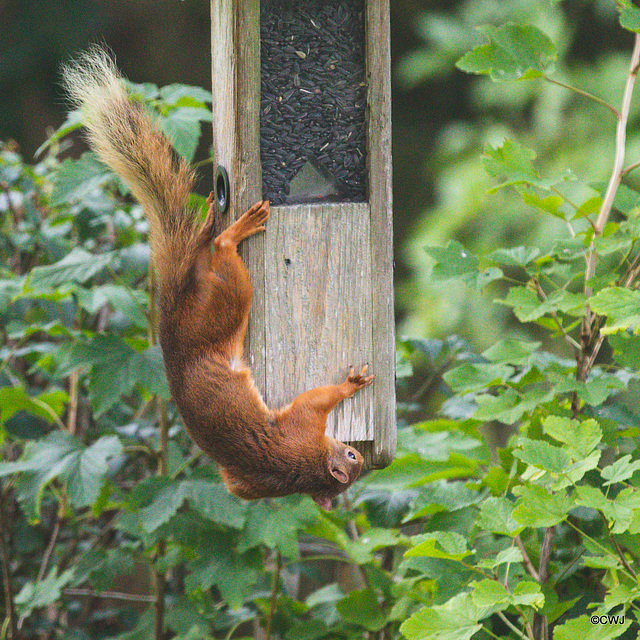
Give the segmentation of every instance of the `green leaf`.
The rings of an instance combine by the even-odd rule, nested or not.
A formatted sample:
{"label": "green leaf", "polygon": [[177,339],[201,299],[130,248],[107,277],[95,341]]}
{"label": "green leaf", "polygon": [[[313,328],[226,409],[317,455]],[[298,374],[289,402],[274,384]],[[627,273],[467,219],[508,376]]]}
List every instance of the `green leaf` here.
{"label": "green leaf", "polygon": [[488,497],[481,505],[478,520],[478,525],[483,529],[492,533],[513,537],[517,535],[524,529],[524,525],[520,523],[513,517],[514,505],[510,500],[504,497]]}
{"label": "green leaf", "polygon": [[536,152],[506,138],[500,146],[495,148],[489,145],[484,148],[483,162],[486,172],[493,177],[503,180],[496,189],[511,185],[526,184],[541,184],[540,177],[532,162],[536,156]]}
{"label": "green leaf", "polygon": [[124,83],[133,99],[142,102],[149,102],[159,97],[159,90],[157,85],[150,83],[134,83],[125,79]]}
{"label": "green leaf", "polygon": [[631,455],[627,454],[601,470],[602,477],[607,481],[602,484],[606,486],[629,479],[640,467],[640,460],[638,460],[631,462]]}
{"label": "green leaf", "polygon": [[592,377],[586,382],[579,381],[572,377],[561,377],[554,387],[554,392],[557,394],[576,392],[579,398],[585,402],[588,406],[601,406],[612,394],[625,388],[624,382],[614,375],[602,373],[599,377]]}
{"label": "green leaf", "polygon": [[580,315],[587,300],[586,296],[582,294],[576,294],[563,290],[556,291],[549,295],[545,300],[541,300],[536,292],[526,287],[518,286],[510,288],[505,299],[496,301],[497,303],[512,307],[517,318],[522,322],[532,322],[548,314],[552,314],[559,311],[576,316]]}
{"label": "green leaf", "polygon": [[599,556],[583,556],[582,562],[585,567],[596,569],[615,570],[619,570],[623,568],[620,559],[613,555],[607,556],[601,555]]}
{"label": "green leaf", "polygon": [[425,477],[432,473],[433,469],[432,462],[422,458],[416,454],[413,453],[395,458],[389,466],[384,469],[371,472],[367,477],[365,481],[370,488],[388,491],[396,491],[422,483]]}
{"label": "green leaf", "polygon": [[541,591],[541,587],[539,583],[529,580],[521,580],[516,585],[511,596],[511,603],[517,606],[530,606],[537,610],[538,610],[544,606],[545,598]]}
{"label": "green leaf", "polygon": [[200,137],[200,122],[211,122],[212,118],[211,112],[204,108],[192,107],[179,107],[172,110],[164,117],[159,120],[160,127],[172,143],[177,153],[183,157],[188,163],[192,161],[196,151]]}
{"label": "green leaf", "polygon": [[477,277],[478,265],[478,258],[467,251],[459,242],[453,240],[448,242],[445,247],[426,247],[425,250],[429,256],[435,260],[436,264],[433,269],[433,276],[439,280],[460,279],[468,283],[472,281]]}
{"label": "green leaf", "polygon": [[[421,489],[416,500],[402,521],[404,523],[443,511],[456,511],[479,503],[482,499],[482,494],[474,489],[467,487],[465,482],[449,482],[441,479],[438,483],[431,483]],[[463,477],[468,478],[476,468],[464,467],[455,467],[455,456],[453,455],[444,465],[444,470],[441,475],[453,476],[454,472]],[[438,476],[438,473],[432,473],[429,477]]]}
{"label": "green leaf", "polygon": [[557,57],[557,53],[552,41],[542,31],[530,25],[522,25],[508,23],[497,27],[486,25],[479,28],[489,40],[488,44],[481,45],[465,55],[456,63],[457,67],[468,73],[487,74],[494,80],[511,80],[532,78],[541,76],[546,72]]}
{"label": "green leaf", "polygon": [[548,492],[544,487],[532,484],[515,487],[513,491],[519,497],[512,516],[525,527],[537,528],[555,526],[566,519],[569,511],[573,506],[572,501],[564,490],[553,494]]}
{"label": "green leaf", "polygon": [[20,592],[16,595],[14,600],[21,615],[28,617],[34,609],[42,608],[53,603],[61,597],[63,588],[70,583],[74,576],[74,569],[72,568],[64,572],[59,576],[57,574],[58,568],[54,566],[43,580],[34,582],[30,581],[24,584]]}
{"label": "green leaf", "polygon": [[531,262],[536,259],[540,252],[540,250],[536,247],[527,247],[522,246],[509,249],[499,249],[489,254],[488,259],[502,265],[511,266],[517,266],[524,267]]}
{"label": "green leaf", "polygon": [[583,506],[597,510],[603,511],[607,509],[608,501],[600,489],[586,485],[576,486],[576,493],[577,503],[581,506]]}
{"label": "green leaf", "polygon": [[121,442],[116,436],[103,436],[80,453],[75,462],[66,473],[67,483],[67,492],[72,504],[78,507],[88,506],[94,503],[97,499],[105,478],[108,472],[108,460],[123,455],[123,448]]}
{"label": "green leaf", "polygon": [[78,342],[72,345],[59,356],[58,375],[66,375],[79,366],[91,367],[89,384],[91,405],[97,416],[101,415],[119,401],[121,395],[129,393],[138,383],[152,393],[168,399],[170,396],[164,370],[161,352],[157,345],[139,353],[114,334],[106,333],[96,335],[86,342]]}
{"label": "green leaf", "polygon": [[431,533],[414,536],[411,541],[418,544],[405,552],[405,557],[428,557],[459,561],[474,553],[467,548],[467,543],[465,538],[456,532],[433,532]]}
{"label": "green leaf", "polygon": [[71,282],[85,282],[110,264],[113,259],[113,253],[92,254],[76,246],[72,251],[61,260],[51,265],[38,267],[31,270],[27,281],[28,287],[41,289],[52,288]]}
{"label": "green leaf", "polygon": [[469,640],[483,627],[478,621],[490,614],[491,609],[480,609],[473,601],[471,594],[467,593],[462,593],[455,596],[442,605],[424,607],[412,615],[400,628],[401,633],[409,640]]}
{"label": "green leaf", "polygon": [[[630,616],[625,616],[625,623],[594,624],[591,615],[584,615],[577,618],[572,618],[560,625],[554,627],[554,640],[609,640],[620,637],[632,624],[632,620]],[[620,620],[624,617],[620,615]]]}
{"label": "green leaf", "polygon": [[573,420],[565,417],[555,416],[549,416],[543,420],[543,427],[546,433],[556,440],[565,444],[579,456],[586,456],[594,450],[602,439],[602,431],[597,422],[593,419],[588,419],[583,421]]}
{"label": "green leaf", "polygon": [[607,317],[606,324],[601,330],[604,335],[632,329],[634,333],[640,333],[640,295],[640,291],[619,287],[608,287],[601,290],[589,299],[589,304],[596,313]]}
{"label": "green leaf", "polygon": [[560,448],[543,441],[532,440],[521,436],[518,442],[519,448],[515,449],[513,453],[515,457],[532,466],[546,470],[554,474],[560,475],[566,471],[571,465],[571,459],[568,453]]}
{"label": "green leaf", "polygon": [[602,205],[602,197],[598,195],[592,197],[585,200],[578,208],[576,212],[574,217],[577,219],[590,216],[597,215]]}
{"label": "green leaf", "polygon": [[389,529],[377,528],[373,528],[366,531],[355,540],[349,541],[346,550],[348,554],[353,560],[359,564],[363,564],[374,561],[374,551],[384,548],[393,547],[400,545],[408,545],[408,539],[401,535],[399,531]]}
{"label": "green leaf", "polygon": [[160,97],[165,104],[169,105],[182,104],[186,97],[200,106],[204,106],[204,104],[212,102],[212,93],[201,87],[181,84],[172,84],[162,87],[159,91]]}
{"label": "green leaf", "polygon": [[146,313],[148,302],[148,296],[145,291],[112,284],[106,284],[89,289],[77,288],[76,293],[79,305],[90,313],[96,313],[107,303],[122,313],[137,326],[141,328],[146,328],[148,324]]}
{"label": "green leaf", "polygon": [[622,365],[630,368],[636,371],[640,370],[640,336],[634,334],[630,334],[625,331],[607,336],[609,344],[614,350],[614,354],[616,362]]}
{"label": "green leaf", "polygon": [[237,529],[242,528],[245,522],[246,507],[229,493],[224,485],[220,483],[197,480],[186,480],[177,484],[173,483],[167,485],[141,512],[145,530],[151,533],[171,519],[186,500],[207,519],[221,525]]}
{"label": "green leaf", "polygon": [[515,339],[503,339],[494,344],[493,346],[484,351],[481,355],[492,362],[499,363],[506,363],[516,365],[529,365],[531,362],[531,357],[541,346],[541,342],[531,342]]}
{"label": "green leaf", "polygon": [[478,567],[493,570],[497,567],[503,564],[517,564],[523,562],[523,555],[519,548],[515,546],[511,546],[501,551],[493,558],[484,558],[477,563]]}
{"label": "green leaf", "polygon": [[57,142],[65,136],[81,127],[83,123],[83,115],[81,110],[77,109],[68,113],[66,121],[40,146],[34,154],[36,158],[54,143]]}
{"label": "green leaf", "polygon": [[563,220],[568,218],[567,214],[560,209],[565,202],[563,197],[556,195],[550,195],[543,197],[539,197],[533,190],[523,189],[521,193],[521,196],[525,204],[532,206],[545,213],[549,214],[554,217],[563,219]]}
{"label": "green leaf", "polygon": [[386,623],[386,619],[378,604],[375,593],[369,589],[353,590],[342,600],[337,603],[336,607],[342,618],[349,623],[363,627],[369,631],[375,632],[381,629]]}
{"label": "green leaf", "polygon": [[620,23],[623,28],[633,32],[640,33],[640,9],[634,6],[626,6],[621,10],[620,17]]}
{"label": "green leaf", "polygon": [[135,352],[130,364],[130,371],[132,380],[153,394],[167,400],[171,397],[164,369],[164,362],[161,349],[159,345],[155,345],[143,351]]}
{"label": "green leaf", "polygon": [[505,384],[515,373],[515,369],[509,365],[501,364],[483,364],[485,363],[473,364],[465,363],[457,367],[446,372],[443,377],[444,380],[455,392],[463,394]]}
{"label": "green leaf", "polygon": [[4,425],[8,419],[20,411],[25,411],[44,420],[49,423],[53,422],[61,415],[68,400],[68,394],[60,390],[56,390],[38,395],[30,396],[23,387],[0,387],[0,425]]}
{"label": "green leaf", "polygon": [[184,581],[188,591],[197,594],[205,592],[215,584],[222,597],[232,609],[238,609],[250,595],[262,570],[262,557],[258,549],[240,555],[234,551],[238,535],[228,530],[211,530],[201,533],[206,534],[201,542],[197,557],[190,565],[191,572]]}
{"label": "green leaf", "polygon": [[554,393],[545,389],[533,388],[520,395],[514,389],[510,388],[496,396],[489,394],[483,394],[476,396],[475,400],[478,406],[473,415],[474,419],[485,421],[496,420],[508,424],[512,424],[521,419],[523,415],[533,412],[541,405],[554,398]]}
{"label": "green leaf", "polygon": [[479,607],[485,607],[500,610],[507,608],[509,605],[510,594],[504,586],[499,582],[495,580],[486,579],[479,582],[473,583],[471,594],[475,605]]}
{"label": "green leaf", "polygon": [[460,280],[469,286],[479,289],[502,277],[503,273],[500,269],[493,267],[480,269],[478,258],[472,255],[457,241],[451,241],[444,247],[425,247],[426,253],[436,261],[431,273],[434,279],[443,281],[454,280]]}
{"label": "green leaf", "polygon": [[77,160],[68,159],[64,161],[58,170],[55,177],[55,185],[51,197],[51,206],[57,206],[82,202],[95,190],[99,188],[108,180],[113,178],[113,174],[108,167],[98,160],[97,156],[90,152],[86,152]]}
{"label": "green leaf", "polygon": [[473,584],[472,597],[474,602],[478,607],[502,610],[512,606],[531,606],[538,609],[544,605],[544,597],[540,590],[540,585],[531,581],[520,581],[512,594],[497,580],[486,579]]}
{"label": "green leaf", "polygon": [[30,519],[37,520],[40,514],[40,505],[45,488],[54,479],[59,477],[66,481],[70,500],[74,506],[83,507],[92,504],[97,498],[107,472],[107,460],[122,454],[122,447],[116,436],[104,436],[87,448],[83,447],[78,439],[64,432],[54,431],[41,440],[28,442],[19,461],[0,463],[0,476],[16,473],[24,474],[21,483],[20,500],[25,506]]}
{"label": "green leaf", "polygon": [[318,519],[318,510],[311,500],[305,497],[296,496],[268,503],[259,503],[251,504],[247,511],[245,526],[238,543],[238,550],[242,552],[260,545],[265,545],[271,549],[277,549],[284,557],[298,559],[298,532],[305,528]]}

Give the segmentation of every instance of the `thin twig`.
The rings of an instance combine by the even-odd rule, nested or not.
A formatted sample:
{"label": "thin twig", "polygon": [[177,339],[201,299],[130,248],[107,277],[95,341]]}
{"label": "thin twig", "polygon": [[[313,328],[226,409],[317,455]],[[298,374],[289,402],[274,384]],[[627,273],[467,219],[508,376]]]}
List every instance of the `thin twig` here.
{"label": "thin twig", "polygon": [[67,414],[67,431],[72,435],[76,435],[77,431],[78,394],[79,386],[79,377],[80,369],[76,368],[71,373],[69,377],[69,402]]}
{"label": "thin twig", "polygon": [[606,108],[614,114],[618,119],[619,115],[617,109],[605,101],[590,93],[572,86],[550,77],[543,75],[544,79],[550,83],[559,86],[588,99]]}
{"label": "thin twig", "polygon": [[[157,550],[154,556],[153,571],[155,592],[154,617],[154,640],[162,640],[164,632],[165,600],[167,577],[166,573],[156,569],[157,563],[166,553],[166,539],[159,539],[157,546]],[[167,456],[168,444],[168,423],[165,405],[161,398],[156,396],[156,405],[159,428],[159,448],[157,454],[157,476],[165,476],[168,472],[168,460]],[[155,346],[157,342],[157,286],[155,270],[150,267],[149,274],[149,308],[148,341],[151,346]]]}
{"label": "thin twig", "polygon": [[543,543],[541,549],[539,566],[538,570],[540,582],[541,584],[545,584],[548,580],[550,576],[549,570],[551,553],[555,534],[555,527],[548,527],[545,532]]}
{"label": "thin twig", "polygon": [[630,165],[625,168],[624,169],[622,173],[623,173],[623,177],[634,170],[640,166],[640,161],[636,161]]}
{"label": "thin twig", "polygon": [[152,595],[132,594],[109,591],[99,591],[83,588],[69,588],[63,590],[63,595],[74,596],[82,596],[137,602],[153,603],[156,601],[156,597]]}
{"label": "thin twig", "polygon": [[54,527],[39,570],[36,581],[39,582],[43,580],[46,574],[52,556],[60,534],[61,526],[61,522],[63,518],[62,514],[62,503],[58,510]]}
{"label": "thin twig", "polygon": [[[62,493],[55,520],[54,527],[44,554],[42,562],[37,575],[36,582],[40,582],[45,578],[53,552],[58,541],[61,529],[62,522],[67,507],[66,494]],[[28,614],[22,614],[18,621],[18,629],[22,629],[23,624]]]}
{"label": "thin twig", "polygon": [[9,555],[6,536],[7,532],[4,511],[4,493],[3,488],[0,484],[0,561],[2,565],[3,581],[3,587],[5,599],[5,608],[7,619],[8,640],[18,640],[19,637],[15,610],[13,598],[13,588]]}
{"label": "thin twig", "polygon": [[524,640],[532,640],[532,636],[528,636],[526,635],[512,623],[508,619],[501,611],[497,611],[496,613],[507,626],[515,633]]}
{"label": "thin twig", "polygon": [[[540,554],[540,558],[538,570],[540,586],[548,582],[550,575],[550,560],[555,532],[555,527],[548,527],[545,532]],[[548,618],[540,613],[534,612],[532,631],[535,640],[547,640],[549,632]]]}
{"label": "thin twig", "polygon": [[624,555],[624,553],[611,531],[607,520],[603,513],[599,510],[599,514],[606,528],[608,536],[621,562],[627,571],[632,575],[635,580],[637,580],[637,576],[634,570],[628,562]]}
{"label": "thin twig", "polygon": [[277,597],[279,588],[280,576],[282,568],[282,557],[279,551],[276,554],[276,565],[273,577],[269,611],[267,621],[265,640],[271,640],[272,626],[274,613],[277,601]]}
{"label": "thin twig", "polygon": [[525,568],[530,575],[538,582],[540,582],[540,576],[538,572],[535,568],[526,551],[523,543],[519,535],[515,537],[515,541],[521,552],[523,557],[523,561]]}
{"label": "thin twig", "polygon": [[[166,577],[164,573],[156,570],[154,565],[153,573],[154,577],[155,596],[153,597],[154,607],[154,640],[162,640],[164,631],[165,598],[166,584]],[[158,550],[155,558],[156,562],[160,558],[166,554],[166,541],[162,538],[158,543]]]}

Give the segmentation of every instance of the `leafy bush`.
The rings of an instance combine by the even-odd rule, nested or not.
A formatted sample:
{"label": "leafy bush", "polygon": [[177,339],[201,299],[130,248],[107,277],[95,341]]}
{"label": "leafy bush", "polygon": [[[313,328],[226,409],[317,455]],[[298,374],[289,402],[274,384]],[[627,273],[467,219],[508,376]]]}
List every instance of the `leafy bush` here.
{"label": "leafy bush", "polygon": [[[212,465],[192,446],[169,399],[154,328],[154,282],[147,272],[146,221],[119,181],[89,153],[60,162],[66,138],[81,122],[77,113],[46,143],[47,157],[35,167],[26,166],[9,144],[0,149],[2,232],[0,410],[3,449],[0,535],[5,613],[2,637],[203,639],[255,635],[290,640],[396,638],[409,640],[633,638],[638,631],[640,509],[637,394],[640,362],[638,280],[640,273],[640,194],[622,182],[636,165],[624,165],[624,137],[640,51],[638,34],[619,110],[583,90],[578,95],[614,113],[618,126],[616,157],[608,185],[594,184],[567,170],[541,176],[533,150],[510,138],[485,149],[484,166],[499,190],[514,189],[528,208],[560,222],[566,232],[539,246],[508,247],[477,256],[457,241],[427,248],[432,280],[498,293],[498,304],[513,313],[521,330],[478,354],[465,339],[403,339],[398,342],[398,375],[402,396],[398,456],[388,468],[371,473],[353,486],[340,508],[327,514],[305,496],[245,503],[228,494]],[[486,41],[461,58],[459,67],[501,82],[553,82],[554,44],[531,24],[483,28]],[[192,160],[210,95],[192,87],[135,85],[131,88],[154,112],[182,155]],[[621,6],[622,27],[640,32],[640,9]],[[411,424],[436,404],[441,417]],[[489,445],[498,427],[508,432],[498,448]]]}

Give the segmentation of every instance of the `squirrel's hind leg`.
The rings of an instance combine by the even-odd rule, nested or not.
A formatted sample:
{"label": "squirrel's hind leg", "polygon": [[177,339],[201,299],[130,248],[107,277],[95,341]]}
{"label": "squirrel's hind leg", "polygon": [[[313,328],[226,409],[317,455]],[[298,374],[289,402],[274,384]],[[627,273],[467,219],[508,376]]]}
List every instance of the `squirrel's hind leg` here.
{"label": "squirrel's hind leg", "polygon": [[214,251],[211,255],[210,247],[215,211],[215,204],[211,195],[208,200],[209,212],[198,234],[199,242],[198,268],[201,287],[200,303],[204,308],[197,315],[203,319],[206,326],[202,326],[202,331],[207,334],[209,342],[216,345],[231,363],[233,367],[238,366],[242,357],[244,336],[246,331],[252,296],[252,290],[249,272],[237,251],[237,246],[243,239],[264,230],[264,225],[269,215],[269,203],[265,201],[256,203],[235,222],[213,240]]}

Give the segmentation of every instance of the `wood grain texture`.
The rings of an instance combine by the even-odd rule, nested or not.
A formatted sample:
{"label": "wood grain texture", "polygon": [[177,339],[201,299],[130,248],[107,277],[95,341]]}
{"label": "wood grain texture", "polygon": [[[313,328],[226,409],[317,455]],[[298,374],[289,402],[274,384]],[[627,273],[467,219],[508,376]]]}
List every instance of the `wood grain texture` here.
{"label": "wood grain texture", "polygon": [[374,352],[373,366],[382,373],[374,387],[375,425],[375,439],[371,456],[376,466],[387,466],[394,457],[396,445],[395,386],[395,330],[393,283],[392,171],[391,146],[391,86],[390,63],[390,13],[389,0],[365,0],[365,55],[368,92],[367,99],[368,166],[369,202],[371,209],[371,236],[370,241],[373,279],[376,285],[372,288],[372,321]]}
{"label": "wood grain texture", "polygon": [[[288,206],[273,208],[266,236],[265,259],[266,289],[266,351],[267,373],[266,402],[272,406],[281,406],[292,401],[296,395],[312,387],[341,383],[346,377],[350,365],[360,368],[365,363],[371,363],[373,356],[371,321],[371,263],[369,246],[370,230],[370,211],[367,203]],[[373,387],[368,387],[342,403],[329,416],[326,433],[341,440],[360,441],[373,440]]]}
{"label": "wood grain texture", "polygon": [[[230,184],[230,208],[221,228],[228,226],[261,197],[262,185],[260,158],[260,67],[259,0],[211,0],[212,69],[213,119],[213,168],[222,165],[228,172]],[[246,346],[246,355],[258,388],[264,390],[266,384],[264,347],[264,295],[254,296]],[[263,266],[264,236],[260,233],[241,245],[241,254],[251,273],[254,290],[263,292],[265,287]]]}

